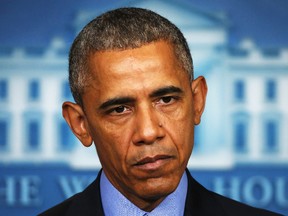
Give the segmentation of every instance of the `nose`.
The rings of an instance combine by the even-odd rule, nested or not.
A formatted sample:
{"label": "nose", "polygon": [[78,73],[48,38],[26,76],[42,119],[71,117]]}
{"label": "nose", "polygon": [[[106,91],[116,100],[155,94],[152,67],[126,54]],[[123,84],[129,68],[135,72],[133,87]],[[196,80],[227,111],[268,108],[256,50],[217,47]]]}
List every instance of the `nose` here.
{"label": "nose", "polygon": [[155,108],[151,106],[152,107],[139,108],[136,113],[135,116],[135,127],[133,136],[132,140],[134,144],[138,145],[145,144],[152,144],[156,141],[161,139],[164,137],[164,133],[163,124],[160,117]]}

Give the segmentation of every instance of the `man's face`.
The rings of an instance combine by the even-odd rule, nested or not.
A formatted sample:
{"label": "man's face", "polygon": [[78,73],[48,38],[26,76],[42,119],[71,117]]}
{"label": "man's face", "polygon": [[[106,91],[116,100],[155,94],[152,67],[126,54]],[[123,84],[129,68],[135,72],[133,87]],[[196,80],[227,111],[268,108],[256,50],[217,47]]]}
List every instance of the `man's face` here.
{"label": "man's face", "polygon": [[143,209],[149,209],[149,203],[161,200],[176,189],[185,169],[193,147],[193,136],[194,124],[198,124],[202,111],[194,111],[199,107],[194,100],[193,85],[190,84],[188,75],[179,66],[171,46],[163,41],[159,41],[133,49],[121,51],[111,51],[97,52],[89,58],[88,62],[92,79],[83,96],[83,108],[85,115],[85,123],[88,132],[95,144],[104,172],[113,185],[132,202]]}

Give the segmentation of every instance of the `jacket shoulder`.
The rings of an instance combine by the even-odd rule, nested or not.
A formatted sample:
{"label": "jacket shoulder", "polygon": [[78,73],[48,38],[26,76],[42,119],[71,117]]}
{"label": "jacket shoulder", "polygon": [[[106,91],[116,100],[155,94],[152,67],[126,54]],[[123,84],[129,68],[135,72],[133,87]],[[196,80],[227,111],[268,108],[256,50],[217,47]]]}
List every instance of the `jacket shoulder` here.
{"label": "jacket shoulder", "polygon": [[191,215],[200,216],[204,215],[231,216],[229,215],[238,216],[276,216],[281,214],[274,213],[263,209],[259,209],[240,202],[234,200],[223,196],[216,193],[207,189],[199,183],[193,178],[187,169],[188,184],[188,188],[185,206],[185,216]]}
{"label": "jacket shoulder", "polygon": [[75,194],[75,195],[62,202],[51,208],[39,214],[38,216],[62,216],[66,215],[67,212],[71,205],[74,201],[75,199],[76,201],[79,196],[79,194]]}
{"label": "jacket shoulder", "polygon": [[104,215],[100,192],[100,180],[101,170],[100,170],[97,177],[95,181],[90,184],[85,190],[71,197],[59,204],[51,208],[40,214],[38,215],[41,216],[79,216],[77,215],[93,216],[95,215],[100,216]]}
{"label": "jacket shoulder", "polygon": [[225,211],[227,215],[233,215],[238,216],[236,215],[255,216],[259,215],[264,216],[279,216],[281,215],[270,211],[258,208],[253,207],[248,205],[234,200],[223,196],[216,193],[210,191],[217,201],[222,207],[224,211]]}

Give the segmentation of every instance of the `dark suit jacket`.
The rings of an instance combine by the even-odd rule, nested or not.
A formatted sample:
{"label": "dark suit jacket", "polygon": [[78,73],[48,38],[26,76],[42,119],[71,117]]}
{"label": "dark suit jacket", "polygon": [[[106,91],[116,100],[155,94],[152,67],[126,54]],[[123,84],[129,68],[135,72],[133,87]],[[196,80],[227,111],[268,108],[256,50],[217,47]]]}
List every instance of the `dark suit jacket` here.
{"label": "dark suit jacket", "polygon": [[[187,169],[188,183],[188,189],[185,206],[185,216],[232,216],[275,216],[280,214],[273,213],[265,210],[255,208],[224,197],[208,190],[201,185],[195,180],[193,179],[188,170]],[[100,171],[95,181],[91,184],[82,192],[75,195],[61,203],[50,209],[40,214],[39,216],[104,216],[101,200],[100,191]]]}

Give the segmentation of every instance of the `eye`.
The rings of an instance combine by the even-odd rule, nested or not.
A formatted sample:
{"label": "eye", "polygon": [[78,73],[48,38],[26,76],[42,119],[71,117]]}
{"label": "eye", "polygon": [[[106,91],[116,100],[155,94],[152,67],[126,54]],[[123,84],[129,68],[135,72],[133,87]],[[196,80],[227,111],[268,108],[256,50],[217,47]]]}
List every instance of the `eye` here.
{"label": "eye", "polygon": [[129,108],[125,106],[121,105],[121,106],[116,107],[110,110],[109,113],[116,115],[125,113],[129,111]]}
{"label": "eye", "polygon": [[124,106],[121,106],[117,107],[114,109],[116,113],[121,113],[125,111],[125,107]]}
{"label": "eye", "polygon": [[114,112],[119,113],[123,113],[126,109],[127,108],[123,106],[119,106],[119,107],[114,108]]}
{"label": "eye", "polygon": [[168,104],[172,102],[173,102],[174,98],[171,96],[164,96],[166,97],[162,97],[159,101],[161,103]]}

